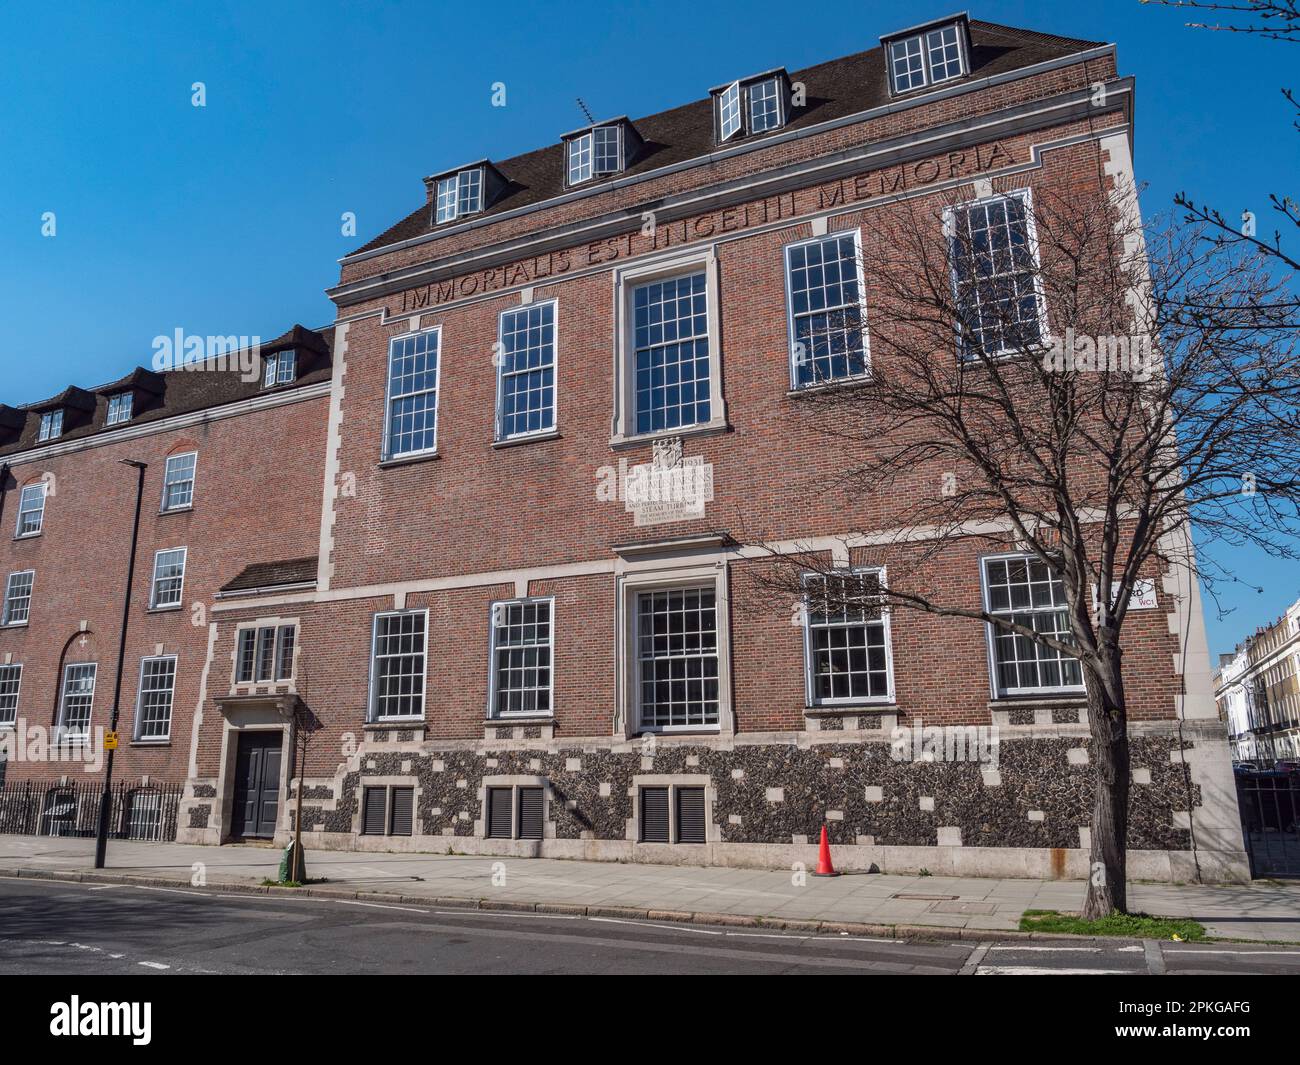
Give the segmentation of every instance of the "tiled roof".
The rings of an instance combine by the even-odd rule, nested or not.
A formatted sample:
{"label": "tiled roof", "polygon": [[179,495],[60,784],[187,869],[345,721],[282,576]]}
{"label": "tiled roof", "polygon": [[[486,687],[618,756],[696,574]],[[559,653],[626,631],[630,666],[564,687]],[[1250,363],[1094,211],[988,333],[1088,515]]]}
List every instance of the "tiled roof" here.
{"label": "tiled roof", "polygon": [[[879,47],[791,73],[791,79],[806,85],[806,105],[794,113],[782,131],[812,126],[887,104],[890,100],[883,49]],[[715,149],[712,97],[633,121],[645,144],[635,161],[616,177],[643,173],[707,155]],[[964,80],[991,77],[1096,47],[1101,43],[977,21],[969,22],[972,70]],[[558,137],[552,145],[499,162],[492,161],[508,183],[505,192],[477,218],[529,206],[563,194],[566,190],[564,148]],[[434,230],[432,207],[427,202],[352,254],[357,254],[425,235]],[[599,180],[583,187],[599,186]]]}
{"label": "tiled roof", "polygon": [[[262,356],[290,348],[299,349],[299,376],[292,382],[270,388],[262,388],[260,366],[254,380],[243,380],[239,369],[171,370],[161,373],[139,367],[114,382],[87,390],[72,386],[49,399],[19,407],[3,407],[6,418],[0,418],[0,459],[47,443],[38,441],[39,420],[34,413],[61,405],[87,412],[78,420],[65,420],[64,431],[55,443],[80,439],[187,413],[191,413],[278,391],[286,391],[329,380],[334,327],[314,331],[297,324],[277,338],[259,347]],[[124,425],[106,426],[108,396],[127,389],[137,389],[137,401],[130,420]],[[22,421],[21,432],[4,434],[6,422]]]}
{"label": "tiled roof", "polygon": [[233,580],[222,586],[221,591],[226,592],[244,591],[268,587],[315,582],[317,574],[318,558],[314,556],[305,558],[255,563],[246,567]]}

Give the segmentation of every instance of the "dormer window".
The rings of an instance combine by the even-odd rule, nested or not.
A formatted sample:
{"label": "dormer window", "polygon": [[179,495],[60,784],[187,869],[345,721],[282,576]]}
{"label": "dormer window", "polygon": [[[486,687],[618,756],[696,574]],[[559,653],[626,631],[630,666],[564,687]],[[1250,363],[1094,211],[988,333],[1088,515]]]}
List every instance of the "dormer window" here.
{"label": "dormer window", "polygon": [[568,183],[572,185],[587,181],[593,177],[617,173],[623,169],[623,148],[622,127],[618,125],[596,126],[586,133],[573,138],[568,143]]}
{"label": "dormer window", "polygon": [[294,349],[289,349],[266,356],[264,362],[264,370],[263,387],[267,388],[282,384],[290,383],[295,379],[296,367],[296,353]]}
{"label": "dormer window", "polygon": [[787,123],[790,101],[789,80],[782,69],[776,72],[739,80],[713,91],[715,102],[716,136],[720,144],[738,136],[765,133],[782,127]]}
{"label": "dormer window", "polygon": [[38,436],[39,442],[57,439],[62,435],[63,427],[63,412],[61,408],[41,414]]}
{"label": "dormer window", "polygon": [[132,418],[134,393],[124,392],[109,396],[108,403],[106,425],[110,427],[128,422]]}
{"label": "dormer window", "polygon": [[888,65],[892,91],[897,94],[944,82],[963,76],[967,71],[964,24],[958,21],[930,27],[923,27],[917,32],[884,40],[888,58]]}
{"label": "dormer window", "polygon": [[436,223],[443,223],[482,211],[484,206],[483,190],[484,182],[482,167],[473,167],[442,178],[437,182],[436,205]]}

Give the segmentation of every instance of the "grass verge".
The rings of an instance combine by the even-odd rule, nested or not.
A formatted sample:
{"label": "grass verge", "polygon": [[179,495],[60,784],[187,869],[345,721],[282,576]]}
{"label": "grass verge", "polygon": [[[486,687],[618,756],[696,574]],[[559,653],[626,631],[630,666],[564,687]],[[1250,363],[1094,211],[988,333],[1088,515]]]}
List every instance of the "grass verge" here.
{"label": "grass verge", "polygon": [[1161,917],[1144,914],[1116,914],[1097,920],[1084,920],[1079,915],[1052,910],[1026,910],[1020,920],[1019,929],[1026,932],[1057,933],[1151,939],[1171,939],[1176,936],[1183,941],[1198,941],[1206,938],[1205,927],[1193,919]]}

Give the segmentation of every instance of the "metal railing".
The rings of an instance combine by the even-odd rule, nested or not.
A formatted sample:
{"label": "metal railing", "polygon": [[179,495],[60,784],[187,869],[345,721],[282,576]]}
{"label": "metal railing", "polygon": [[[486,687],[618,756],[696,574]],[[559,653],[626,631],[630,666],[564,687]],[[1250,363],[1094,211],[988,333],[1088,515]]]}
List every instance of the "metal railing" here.
{"label": "metal railing", "polygon": [[[0,834],[12,834],[93,838],[96,833],[103,785],[99,781],[88,780],[65,783],[33,781],[0,783]],[[182,784],[116,782],[111,789],[110,837],[117,839],[156,841],[171,841],[175,839],[179,806],[183,791]]]}
{"label": "metal railing", "polygon": [[1254,772],[1240,771],[1235,774],[1245,844],[1250,860],[1252,877],[1300,877],[1300,774],[1274,771]]}

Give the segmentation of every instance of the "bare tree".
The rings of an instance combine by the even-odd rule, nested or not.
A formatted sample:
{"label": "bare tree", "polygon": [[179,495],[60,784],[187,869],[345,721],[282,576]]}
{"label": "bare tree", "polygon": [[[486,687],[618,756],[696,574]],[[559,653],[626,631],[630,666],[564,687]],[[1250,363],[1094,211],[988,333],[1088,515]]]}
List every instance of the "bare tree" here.
{"label": "bare tree", "polygon": [[[1019,642],[1010,669],[1024,661],[1054,682],[1084,684],[1096,777],[1090,842],[1093,870],[1084,913],[1090,919],[1126,909],[1126,848],[1129,788],[1128,704],[1123,666],[1125,624],[1137,583],[1181,564],[1211,583],[1219,574],[1197,565],[1190,541],[1193,520],[1206,539],[1262,545],[1275,554],[1296,558],[1300,485],[1300,365],[1295,346],[1296,304],[1254,248],[1205,242],[1202,228],[1173,225],[1145,231],[1138,220],[1135,189],[1116,189],[1099,173],[1092,191],[1072,187],[1067,198],[1043,193],[932,207],[914,199],[878,211],[861,244],[870,345],[853,288],[826,300],[841,307],[803,318],[793,339],[803,418],[831,441],[837,468],[812,487],[840,494],[861,528],[848,540],[864,562],[889,563],[884,584],[845,579],[824,550],[772,548],[765,584],[807,597],[809,573],[822,575],[809,610],[905,608],[990,625],[996,640]],[[981,554],[1012,549],[1027,555],[1026,574],[1059,611],[1033,614],[1013,599],[993,605],[943,583],[939,562],[958,545]]]}
{"label": "bare tree", "polygon": [[[1257,37],[1266,40],[1300,44],[1300,0],[1245,0],[1239,3],[1217,3],[1198,0],[1155,0],[1162,6],[1207,13],[1207,17],[1222,21],[1186,23],[1189,28]],[[1195,200],[1181,191],[1175,198],[1175,203],[1186,210],[1186,220],[1203,224],[1209,239],[1223,243],[1247,243],[1291,268],[1300,270],[1300,259],[1283,250],[1282,231],[1275,229],[1270,240],[1257,235],[1253,213],[1244,210],[1240,225],[1231,224],[1218,209]],[[1272,208],[1285,225],[1300,229],[1300,203],[1290,194],[1270,193],[1269,200]],[[1281,94],[1295,114],[1292,118],[1293,127],[1300,132],[1300,102],[1291,88],[1282,88]]]}

